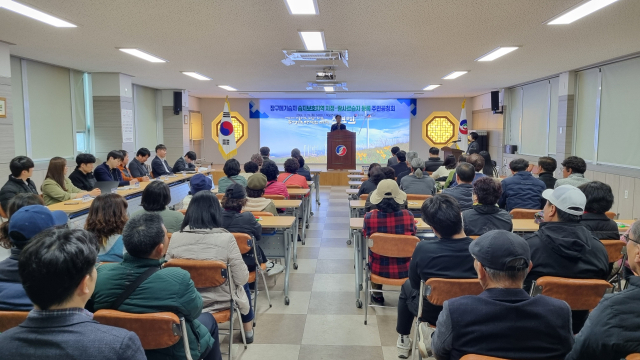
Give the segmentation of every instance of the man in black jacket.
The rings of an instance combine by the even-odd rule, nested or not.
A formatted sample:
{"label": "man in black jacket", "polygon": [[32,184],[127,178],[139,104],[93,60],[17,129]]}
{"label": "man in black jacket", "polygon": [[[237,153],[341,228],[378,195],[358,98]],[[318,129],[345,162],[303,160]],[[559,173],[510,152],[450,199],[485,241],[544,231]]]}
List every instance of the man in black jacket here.
{"label": "man in black jacket", "polygon": [[544,182],[547,189],[553,189],[557,180],[554,176],[554,172],[557,168],[557,162],[555,158],[549,157],[540,157],[538,161],[538,167],[543,170],[538,175],[538,179]]}
{"label": "man in black jacket", "polygon": [[165,145],[160,144],[155,147],[156,157],[152,160],[152,164],[151,164],[153,176],[154,178],[158,178],[165,175],[173,175],[172,169],[166,160],[167,149]]}
{"label": "man in black jacket", "polygon": [[425,171],[429,172],[433,172],[437,170],[444,163],[438,155],[440,150],[439,149],[435,147],[431,147],[429,150],[430,157],[428,159],[425,163]]}
{"label": "man in black jacket", "polygon": [[477,154],[481,151],[480,146],[477,140],[480,136],[475,132],[471,132],[469,135],[472,141],[468,144],[467,154]]}
{"label": "man in black jacket", "polygon": [[469,236],[478,236],[492,230],[500,230],[513,231],[512,219],[509,213],[504,210],[499,208],[496,204],[501,195],[502,191],[500,182],[490,177],[485,176],[477,180],[473,186],[473,208],[462,212],[465,233]]}
{"label": "man in black jacket", "polygon": [[443,193],[451,196],[457,200],[461,210],[463,211],[472,209],[473,205],[472,195],[473,189],[472,182],[475,176],[475,169],[473,165],[466,163],[460,163],[456,169],[456,175],[455,175],[457,186],[448,188],[443,190]]}
{"label": "man in black jacket", "polygon": [[175,163],[172,170],[174,174],[179,173],[183,171],[194,171],[196,168],[194,163],[197,159],[196,152],[190,151],[185,154],[185,156],[178,159]]}
{"label": "man in black jacket", "polygon": [[72,184],[78,188],[85,191],[91,191],[95,189],[96,180],[93,173],[94,167],[96,160],[95,156],[91,154],[78,154],[76,157],[76,163],[77,165],[75,169],[69,176],[69,180],[71,180]]}
{"label": "man in black jacket", "polygon": [[414,151],[410,151],[406,153],[406,159],[405,163],[408,167],[409,168],[405,171],[401,173],[396,173],[396,181],[399,187],[402,179],[404,177],[411,174],[412,169],[410,165],[413,159],[418,157],[418,153]]}
{"label": "man in black jacket", "polygon": [[407,158],[407,154],[405,151],[401,150],[396,155],[396,156],[398,160],[398,164],[391,166],[395,172],[397,178],[398,175],[408,171],[410,172],[410,169],[406,162]]}
{"label": "man in black jacket", "polygon": [[607,184],[597,181],[593,181],[577,187],[586,195],[586,200],[585,213],[582,215],[581,224],[591,231],[592,234],[600,240],[618,240],[620,237],[619,229],[616,222],[605,215],[612,207],[614,200],[614,196],[611,187]]}
{"label": "man in black jacket", "polygon": [[130,162],[128,167],[132,177],[136,178],[141,177],[151,177],[145,163],[150,156],[150,151],[146,148],[143,147],[138,150],[134,159]]}
{"label": "man in black jacket", "polygon": [[[562,185],[555,189],[546,189],[542,195],[548,201],[543,210],[544,214],[544,222],[540,226],[538,231],[524,238],[530,246],[533,266],[524,283],[525,290],[529,292],[533,281],[543,276],[552,276],[579,279],[607,279],[609,273],[608,256],[603,244],[584,227],[580,223],[581,216],[584,212],[586,201],[585,195],[576,187],[569,185]],[[576,334],[582,327],[589,311],[573,311],[573,329]]]}
{"label": "man in black jacket", "polygon": [[626,237],[628,241],[627,250],[629,264],[634,276],[629,277],[627,289],[618,293],[605,295],[599,304],[591,313],[583,328],[575,339],[575,345],[565,360],[617,360],[623,358],[632,353],[640,353],[640,309],[636,306],[640,301],[640,249],[640,222],[635,222],[632,226],[629,233]]}
{"label": "man in black jacket", "polygon": [[0,205],[5,211],[7,208],[8,202],[16,195],[20,193],[29,193],[38,194],[35,184],[30,178],[33,173],[34,163],[29,157],[23,156],[17,156],[11,160],[9,167],[10,166],[11,175],[9,175],[8,180],[0,190]]}

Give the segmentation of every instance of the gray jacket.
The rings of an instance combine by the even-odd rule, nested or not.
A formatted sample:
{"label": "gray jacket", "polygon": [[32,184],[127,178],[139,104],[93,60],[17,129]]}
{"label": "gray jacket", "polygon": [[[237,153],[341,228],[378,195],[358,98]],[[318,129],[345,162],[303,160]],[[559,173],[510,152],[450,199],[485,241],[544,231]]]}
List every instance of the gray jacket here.
{"label": "gray jacket", "polygon": [[505,230],[511,232],[513,228],[512,220],[510,214],[506,211],[494,205],[473,205],[473,208],[462,212],[464,231],[467,236],[478,236],[492,230]]}
{"label": "gray jacket", "polygon": [[136,178],[139,177],[149,176],[149,172],[146,166],[135,158],[130,162],[128,167],[132,177]]}
{"label": "gray jacket", "polygon": [[400,183],[401,190],[402,190],[407,194],[435,195],[435,180],[429,176],[425,172],[423,177],[421,178],[416,177],[414,173],[403,177]]}
{"label": "gray jacket", "polygon": [[458,202],[461,211],[472,209],[473,205],[472,194],[473,188],[473,184],[461,184],[450,188],[444,189],[442,193],[454,197]]}
{"label": "gray jacket", "polygon": [[590,182],[590,180],[585,178],[583,174],[579,174],[575,173],[577,174],[572,174],[570,175],[566,178],[561,179],[557,179],[554,188],[556,188],[562,185],[571,185],[577,187],[583,184]]}

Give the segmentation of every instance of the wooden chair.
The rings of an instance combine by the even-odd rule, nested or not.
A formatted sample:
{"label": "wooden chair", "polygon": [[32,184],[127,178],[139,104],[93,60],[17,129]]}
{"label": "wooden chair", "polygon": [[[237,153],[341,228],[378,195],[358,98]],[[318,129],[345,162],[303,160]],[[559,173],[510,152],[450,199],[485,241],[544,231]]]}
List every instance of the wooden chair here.
{"label": "wooden chair", "polygon": [[487,356],[481,355],[469,354],[464,356],[459,360],[510,360],[508,359],[500,358]]}
{"label": "wooden chair", "polygon": [[510,214],[511,214],[512,219],[535,219],[535,214],[541,211],[539,208],[538,210],[532,209],[522,209],[516,208],[511,210]]}
{"label": "wooden chair", "polygon": [[470,235],[469,237],[473,239],[474,240],[480,237],[478,236],[480,235]]}
{"label": "wooden chair", "polygon": [[[190,273],[191,278],[196,288],[208,288],[222,286],[228,286],[230,295],[236,290],[232,288],[233,281],[227,264],[221,261],[209,260],[172,259],[164,264],[164,267],[178,267],[183,269]],[[212,313],[218,324],[229,322],[230,324],[229,333],[218,332],[220,334],[229,336],[229,351],[228,355],[230,360],[232,351],[234,323],[236,315],[240,321],[240,312],[237,303],[230,296],[230,308]],[[246,350],[246,340],[243,325],[240,323],[240,330],[245,348]]]}
{"label": "wooden chair", "polygon": [[407,200],[410,201],[414,200],[415,201],[420,201],[424,202],[427,199],[432,197],[432,195],[413,194],[407,194]]}
{"label": "wooden chair", "polygon": [[[256,281],[257,274],[260,274],[264,285],[270,308],[272,307],[268,288],[265,276],[266,270],[266,264],[260,264],[255,271],[249,273],[248,283],[254,283],[254,305],[253,303],[254,312],[257,316],[257,299],[259,294],[258,285]],[[255,242],[252,236],[242,233],[232,233],[236,240],[241,254],[246,254],[251,251],[252,251],[257,264],[258,262],[257,246],[254,246]],[[256,316],[254,316],[253,325],[256,325]]]}
{"label": "wooden chair", "polygon": [[302,189],[302,186],[295,184],[286,184],[286,187],[289,189]]}
{"label": "wooden chair", "polygon": [[614,220],[612,219],[616,219],[617,215],[616,213],[611,211],[607,211],[606,213],[605,211],[605,214],[608,218]]}
{"label": "wooden chair", "polygon": [[640,360],[640,353],[635,353],[626,356],[625,360]]}
{"label": "wooden chair", "polygon": [[29,313],[28,311],[0,311],[0,333],[2,333],[21,324],[27,317]]}
{"label": "wooden chair", "polygon": [[[414,236],[379,233],[374,233],[369,238],[367,248],[373,252],[379,255],[396,258],[409,258],[412,256],[419,239]],[[371,273],[371,268],[367,260],[366,268],[365,287],[364,297],[365,295],[365,317],[364,324],[367,325],[368,311],[368,306],[385,307],[380,305],[369,305],[369,296],[375,291],[369,289],[370,282],[383,285],[400,286],[409,278],[397,279],[385,278]],[[397,292],[399,291],[381,290],[374,290],[377,292]]]}
{"label": "wooden chair", "polygon": [[365,201],[367,200],[369,195],[367,194],[361,194],[359,198],[361,199],[359,200],[365,200]]}
{"label": "wooden chair", "polygon": [[102,324],[122,328],[134,332],[140,339],[142,346],[145,350],[150,350],[167,348],[177,343],[183,337],[185,352],[187,355],[187,359],[191,359],[188,340],[186,324],[184,318],[170,312],[139,314],[127,313],[115,310],[98,310],[94,315],[94,319]]}
{"label": "wooden chair", "polygon": [[8,219],[8,216],[2,207],[0,205],[0,218],[4,219]]}
{"label": "wooden chair", "polygon": [[285,197],[282,195],[272,194],[268,195],[266,194],[262,196],[265,197],[263,198],[274,200],[285,200]]}
{"label": "wooden chair", "polygon": [[601,242],[604,246],[606,250],[608,255],[608,263],[614,263],[622,259],[624,255],[622,251],[626,245],[624,241],[618,240],[601,240]]}
{"label": "wooden chair", "polygon": [[607,281],[596,279],[573,279],[548,276],[544,276],[534,281],[531,291],[531,296],[541,295],[540,294],[562,300],[570,306],[571,310],[593,310],[601,300],[607,290],[613,287]]}
{"label": "wooden chair", "polygon": [[271,212],[259,211],[252,211],[251,214],[252,214],[256,217],[270,216],[274,216]]}

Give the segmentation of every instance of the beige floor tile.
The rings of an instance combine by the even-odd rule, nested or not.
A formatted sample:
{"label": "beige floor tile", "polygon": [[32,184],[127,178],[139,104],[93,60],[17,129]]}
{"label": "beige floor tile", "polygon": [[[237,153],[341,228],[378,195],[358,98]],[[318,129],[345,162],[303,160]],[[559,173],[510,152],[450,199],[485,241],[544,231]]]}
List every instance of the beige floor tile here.
{"label": "beige floor tile", "polygon": [[338,315],[357,315],[364,316],[364,309],[356,307],[354,291],[348,292],[313,292],[312,291],[308,309],[308,314],[319,315],[323,314]]}
{"label": "beige floor tile", "polygon": [[[311,291],[314,281],[315,274],[298,273],[294,273],[295,270],[292,270],[289,281],[289,291]],[[284,273],[276,275],[278,276],[276,285],[272,288],[268,289],[275,291],[284,291],[284,281],[285,277]]]}
{"label": "beige floor tile", "polygon": [[349,227],[348,223],[334,223],[332,220],[331,222],[325,223],[324,229],[322,230],[349,230]]}
{"label": "beige floor tile", "polygon": [[[321,247],[319,252],[318,259],[353,259],[354,255],[353,251],[354,251],[352,247],[348,248],[344,247],[345,248],[337,248]],[[346,237],[344,240],[346,244]]]}
{"label": "beige floor tile", "polygon": [[354,274],[355,272],[354,263],[353,259],[318,259],[316,266],[316,274]]}
{"label": "beige floor tile", "polygon": [[327,225],[323,222],[324,223],[316,222],[311,222],[309,225],[308,231],[309,230],[324,230],[324,226]]}
{"label": "beige floor tile", "polygon": [[[398,334],[396,331],[397,319],[397,315],[376,315],[376,320],[377,318],[380,339],[383,346],[395,346],[397,342]],[[414,331],[413,326],[410,335],[413,340],[413,335]]]}
{"label": "beige floor tile", "polygon": [[357,359],[376,360],[384,360],[382,348],[377,346],[345,346],[309,345],[301,345],[300,349],[299,358],[301,360],[323,360],[346,359],[353,360]]}
{"label": "beige floor tile", "polygon": [[323,239],[328,238],[337,238],[344,239],[346,240],[349,236],[349,229],[346,225],[344,229],[336,230],[332,230],[324,229],[322,236]]}
{"label": "beige floor tile", "polygon": [[321,238],[316,238],[308,236],[305,239],[305,245],[301,245],[303,244],[300,242],[298,242],[299,249],[301,247],[299,246],[314,247],[320,247],[320,244],[322,240]]}
{"label": "beige floor tile", "polygon": [[326,214],[325,212],[325,216],[319,217],[321,216],[317,216],[317,214],[311,217],[309,221],[310,225],[310,226],[314,224],[324,224],[326,221]]}
{"label": "beige floor tile", "polygon": [[353,242],[351,245],[347,245],[347,239],[343,238],[326,238],[321,240],[321,244],[320,245],[321,247],[332,248],[349,248],[353,249]]}
{"label": "beige floor tile", "polygon": [[307,237],[314,238],[322,238],[323,232],[323,230],[307,230],[306,235]]}
{"label": "beige floor tile", "polygon": [[337,224],[347,224],[346,226],[348,229],[348,225],[350,220],[347,213],[347,216],[341,217],[330,217],[326,222],[326,223]]}
{"label": "beige floor tile", "polygon": [[321,247],[313,247],[301,246],[296,249],[298,250],[297,251],[298,259],[317,259],[319,255]]}
{"label": "beige floor tile", "polygon": [[260,292],[257,309],[257,319],[258,325],[265,324],[263,325],[270,326],[267,324],[262,322],[261,318],[263,314],[307,314],[310,301],[311,292],[303,291],[289,291],[290,305],[284,305],[284,291],[270,291],[270,294],[272,305],[270,309],[265,292]]}
{"label": "beige floor tile", "polygon": [[343,205],[338,205],[337,202],[334,206],[333,199],[330,204],[326,209],[327,212],[341,211],[348,210],[348,203],[346,203]]}
{"label": "beige floor tile", "polygon": [[[246,350],[243,347],[241,351],[234,359],[239,360],[267,360],[271,359],[286,360],[298,360],[299,356],[300,345],[267,344],[250,344]],[[223,359],[227,359],[226,355],[223,355]]]}
{"label": "beige floor tile", "polygon": [[297,261],[298,265],[298,269],[296,270],[292,270],[292,272],[299,274],[303,273],[312,274],[316,272],[317,260],[318,259],[300,259],[300,257]]}
{"label": "beige floor tile", "polygon": [[283,344],[300,345],[306,324],[306,319],[307,315],[279,314],[262,314],[258,320],[258,326],[254,329],[255,337],[254,344]]}
{"label": "beige floor tile", "polygon": [[315,274],[315,278],[312,289],[313,292],[319,291],[322,292],[352,292],[355,302],[355,276],[352,274]]}
{"label": "beige floor tile", "polygon": [[344,207],[344,210],[328,211],[326,216],[329,217],[346,217],[348,218],[350,214],[349,213],[349,209],[346,207]]}
{"label": "beige floor tile", "polygon": [[368,325],[364,325],[362,316],[354,315],[307,315],[302,344],[309,345],[340,345],[363,346],[381,346],[377,325],[376,317],[372,315],[369,319]]}

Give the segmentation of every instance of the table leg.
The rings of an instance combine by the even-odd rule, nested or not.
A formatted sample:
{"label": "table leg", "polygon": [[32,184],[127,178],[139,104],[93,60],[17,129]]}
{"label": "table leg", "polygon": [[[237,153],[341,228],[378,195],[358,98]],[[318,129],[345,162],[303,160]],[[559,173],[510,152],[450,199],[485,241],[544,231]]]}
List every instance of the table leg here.
{"label": "table leg", "polygon": [[319,189],[320,185],[319,184],[320,172],[318,172],[314,177],[314,181],[316,189],[316,201],[317,205],[320,205]]}
{"label": "table leg", "polygon": [[284,304],[288,306],[290,302],[290,300],[288,296],[289,290],[290,265],[290,246],[291,236],[292,232],[291,229],[286,229],[283,233],[284,244],[285,248],[285,260],[284,258],[285,266],[284,292],[285,297],[284,298]]}
{"label": "table leg", "polygon": [[[355,240],[354,246],[354,255],[355,277],[355,285],[356,305],[358,308],[362,308],[362,302],[360,298],[360,294],[361,280],[362,279],[361,272],[360,259],[361,257],[360,252],[360,248],[357,240]],[[358,230],[351,230],[350,232],[352,237],[355,239],[357,235],[354,233]]]}
{"label": "table leg", "polygon": [[[309,196],[304,197],[304,195],[301,199],[301,206],[300,213],[302,220],[302,232],[301,237],[302,245],[306,245],[306,231],[307,213],[309,205],[306,201],[310,201],[311,197],[310,193]],[[297,242],[297,237],[296,240]]]}
{"label": "table leg", "polygon": [[293,258],[293,266],[296,271],[298,269],[297,258],[297,238],[299,233],[298,226],[298,222],[297,215],[293,225],[293,227],[294,231],[292,236]]}

